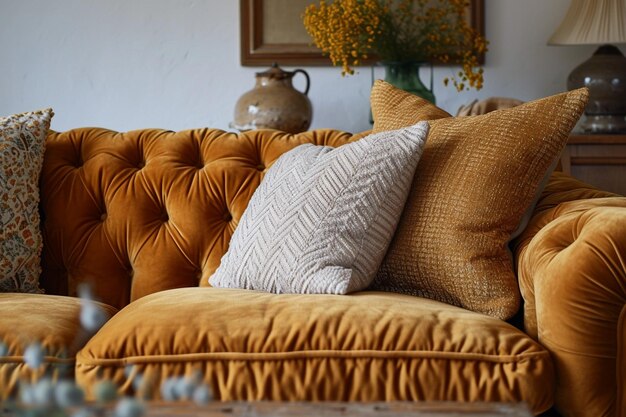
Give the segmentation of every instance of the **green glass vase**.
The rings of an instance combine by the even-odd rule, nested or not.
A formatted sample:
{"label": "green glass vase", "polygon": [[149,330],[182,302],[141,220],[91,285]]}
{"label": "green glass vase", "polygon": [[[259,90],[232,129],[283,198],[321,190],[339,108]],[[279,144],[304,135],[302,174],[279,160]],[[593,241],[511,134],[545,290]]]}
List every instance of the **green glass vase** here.
{"label": "green glass vase", "polygon": [[426,87],[420,78],[419,69],[423,66],[430,66],[430,64],[422,62],[406,61],[385,61],[381,63],[385,68],[385,80],[396,87],[425,99],[435,104],[436,100],[433,91],[433,75],[431,66],[431,72],[430,89]]}

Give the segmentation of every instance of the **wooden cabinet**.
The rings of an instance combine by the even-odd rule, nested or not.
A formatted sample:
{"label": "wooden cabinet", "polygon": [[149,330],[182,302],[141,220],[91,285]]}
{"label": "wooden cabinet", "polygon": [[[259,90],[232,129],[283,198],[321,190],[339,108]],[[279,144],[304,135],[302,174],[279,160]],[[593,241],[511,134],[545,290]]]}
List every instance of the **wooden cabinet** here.
{"label": "wooden cabinet", "polygon": [[572,134],[564,151],[561,160],[563,171],[581,180],[601,189],[626,196],[626,135],[607,135],[597,134],[593,135],[583,134]]}

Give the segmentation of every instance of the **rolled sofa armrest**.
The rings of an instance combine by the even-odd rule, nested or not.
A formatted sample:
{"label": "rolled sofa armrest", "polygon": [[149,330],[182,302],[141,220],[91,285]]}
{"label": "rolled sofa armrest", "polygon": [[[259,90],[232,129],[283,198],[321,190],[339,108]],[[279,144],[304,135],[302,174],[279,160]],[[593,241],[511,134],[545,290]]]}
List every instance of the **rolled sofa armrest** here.
{"label": "rolled sofa armrest", "polygon": [[[545,193],[527,229],[518,240],[515,250],[520,290],[524,299],[524,324],[527,332],[551,352],[556,370],[557,380],[555,403],[557,410],[564,416],[626,416],[626,197],[606,197],[612,195],[558,175],[555,181],[561,184]],[[569,182],[570,189],[564,185]]]}

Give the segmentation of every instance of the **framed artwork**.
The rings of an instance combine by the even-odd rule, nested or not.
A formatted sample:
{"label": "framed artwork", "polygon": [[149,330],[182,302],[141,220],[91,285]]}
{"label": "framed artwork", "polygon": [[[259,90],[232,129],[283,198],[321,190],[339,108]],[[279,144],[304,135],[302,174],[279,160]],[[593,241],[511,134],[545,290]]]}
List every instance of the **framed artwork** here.
{"label": "framed artwork", "polygon": [[[280,65],[327,66],[333,65],[327,56],[323,56],[320,50],[314,46],[302,22],[302,15],[307,5],[312,4],[313,0],[240,0],[241,64],[245,66],[268,66],[277,61]],[[471,26],[484,35],[484,0],[470,0],[467,12]]]}

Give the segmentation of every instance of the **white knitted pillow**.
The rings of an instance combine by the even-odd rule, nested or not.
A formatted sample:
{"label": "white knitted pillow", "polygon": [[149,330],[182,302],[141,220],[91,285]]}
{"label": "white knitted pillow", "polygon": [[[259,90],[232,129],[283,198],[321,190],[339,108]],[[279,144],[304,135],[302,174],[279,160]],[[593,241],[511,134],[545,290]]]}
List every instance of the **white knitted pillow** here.
{"label": "white knitted pillow", "polygon": [[373,280],[393,235],[406,200],[417,164],[422,153],[429,124],[423,122],[400,130],[377,133],[337,148],[307,144],[299,146],[281,156],[270,169],[250,200],[219,267],[209,280],[211,286],[242,288],[279,293],[317,293],[344,294],[366,288]]}

